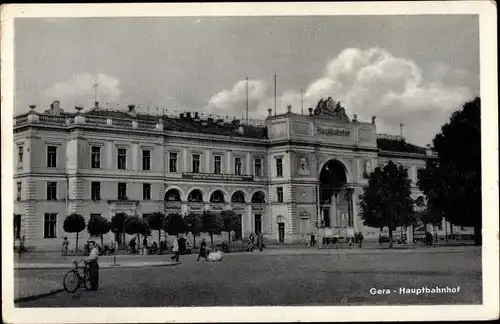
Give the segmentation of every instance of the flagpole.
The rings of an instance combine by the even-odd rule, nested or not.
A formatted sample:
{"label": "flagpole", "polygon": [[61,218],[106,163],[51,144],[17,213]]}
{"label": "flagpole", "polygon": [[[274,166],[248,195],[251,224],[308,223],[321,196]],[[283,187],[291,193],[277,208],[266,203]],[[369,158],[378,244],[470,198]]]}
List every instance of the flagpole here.
{"label": "flagpole", "polygon": [[246,107],[245,106],[246,112],[246,123],[248,126],[248,77],[246,77],[246,99],[245,103]]}
{"label": "flagpole", "polygon": [[274,73],[274,115],[276,116],[276,111],[277,107],[276,109],[277,87],[277,80],[276,73]]}

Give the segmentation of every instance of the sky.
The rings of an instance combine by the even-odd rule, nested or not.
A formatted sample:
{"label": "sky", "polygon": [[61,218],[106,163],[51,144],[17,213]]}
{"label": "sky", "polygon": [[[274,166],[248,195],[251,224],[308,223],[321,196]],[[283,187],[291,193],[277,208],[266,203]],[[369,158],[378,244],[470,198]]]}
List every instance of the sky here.
{"label": "sky", "polygon": [[274,108],[274,72],[277,76],[277,113],[285,113],[287,105],[292,105],[292,112],[301,113],[301,88],[305,113],[321,99],[330,97],[342,103],[351,119],[355,113],[360,121],[370,121],[376,115],[378,133],[399,134],[399,123],[405,124],[403,134],[407,141],[419,145],[429,144],[449,117],[467,101],[479,95],[479,21],[476,15],[414,15],[408,16],[198,17],[125,18],[17,18],[15,22],[15,114],[28,111],[29,104],[36,104],[39,111],[46,110],[53,100],[60,100],[63,110],[73,112],[76,104],[91,108],[94,100],[94,83],[98,82],[97,99],[104,108],[125,110],[128,104],[135,104],[140,111],[155,113],[164,109],[171,111],[197,111],[206,114],[237,116],[245,116],[246,81],[248,77],[248,96],[249,118],[265,119],[269,108]]}

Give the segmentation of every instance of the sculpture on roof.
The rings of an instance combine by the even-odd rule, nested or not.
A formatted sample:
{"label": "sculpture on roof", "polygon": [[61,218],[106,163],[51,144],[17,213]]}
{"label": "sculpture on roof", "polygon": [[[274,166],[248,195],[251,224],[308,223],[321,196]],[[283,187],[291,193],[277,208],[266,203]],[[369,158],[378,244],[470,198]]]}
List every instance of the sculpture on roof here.
{"label": "sculpture on roof", "polygon": [[314,115],[321,116],[326,116],[335,117],[345,121],[350,121],[346,113],[345,114],[345,109],[341,106],[340,102],[336,102],[329,96],[327,100],[320,99],[314,111]]}

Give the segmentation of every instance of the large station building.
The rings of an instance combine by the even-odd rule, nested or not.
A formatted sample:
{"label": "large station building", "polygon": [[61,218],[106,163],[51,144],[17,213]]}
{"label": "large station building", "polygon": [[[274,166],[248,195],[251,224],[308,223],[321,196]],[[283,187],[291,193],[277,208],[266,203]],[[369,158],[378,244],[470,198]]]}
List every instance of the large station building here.
{"label": "large station building", "polygon": [[311,233],[321,236],[347,236],[360,231],[367,238],[378,237],[379,229],[366,227],[358,215],[360,211],[359,199],[363,186],[367,185],[367,176],[375,167],[384,165],[390,160],[405,167],[412,182],[413,199],[421,195],[416,184],[418,170],[424,168],[427,159],[437,157],[432,150],[408,144],[400,137],[377,135],[375,116],[370,123],[348,118],[343,109],[329,98],[304,114],[291,113],[291,106],[285,114],[273,115],[270,109],[268,119],[257,124],[242,120],[212,118],[189,112],[174,116],[141,114],[131,105],[124,111],[101,109],[98,104],[83,113],[79,107],[75,113],[64,112],[56,100],[46,112],[37,113],[32,105],[29,113],[16,116],[14,125],[15,157],[15,236],[23,238],[27,246],[39,249],[59,248],[62,236],[75,237],[63,231],[63,220],[69,213],[76,212],[88,219],[96,213],[110,219],[117,211],[142,217],[157,211],[165,213],[201,213],[205,210],[221,211],[232,208],[242,219],[241,235],[245,237],[252,233],[263,233],[269,242],[286,244],[301,241]]}

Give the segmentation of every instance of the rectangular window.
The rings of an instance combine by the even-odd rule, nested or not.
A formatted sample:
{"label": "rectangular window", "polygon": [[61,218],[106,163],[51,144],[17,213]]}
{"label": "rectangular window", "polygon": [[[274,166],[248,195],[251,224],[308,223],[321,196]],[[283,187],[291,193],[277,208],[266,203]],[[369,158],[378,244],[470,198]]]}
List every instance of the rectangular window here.
{"label": "rectangular window", "polygon": [[118,169],[124,170],[126,169],[127,155],[127,150],[123,148],[119,148],[118,151]]}
{"label": "rectangular window", "polygon": [[127,199],[126,190],[127,192],[127,187],[126,183],[118,183],[118,200],[125,200]]}
{"label": "rectangular window", "polygon": [[56,167],[57,148],[56,146],[47,146],[47,167]]}
{"label": "rectangular window", "polygon": [[143,150],[142,153],[142,168],[144,171],[148,171],[151,170],[151,151],[149,150]]}
{"label": "rectangular window", "polygon": [[173,173],[177,172],[177,153],[170,153],[169,156],[169,171]]}
{"label": "rectangular window", "polygon": [[261,214],[255,214],[254,217],[254,224],[255,234],[260,234],[262,231],[262,225]]}
{"label": "rectangular window", "polygon": [[143,185],[143,200],[151,200],[151,184],[145,183]]}
{"label": "rectangular window", "polygon": [[282,177],[283,175],[283,162],[282,158],[276,158],[276,176],[278,177]]}
{"label": "rectangular window", "polygon": [[47,182],[47,200],[57,200],[57,182]]}
{"label": "rectangular window", "polygon": [[221,166],[222,160],[221,156],[214,156],[214,174],[221,174]]}
{"label": "rectangular window", "polygon": [[44,238],[56,238],[56,233],[57,217],[57,213],[45,213],[44,216]]}
{"label": "rectangular window", "polygon": [[242,173],[242,159],[240,157],[236,157],[235,160],[235,175],[241,175]]}
{"label": "rectangular window", "polygon": [[100,182],[91,182],[91,200],[96,201],[101,200],[101,186]]}
{"label": "rectangular window", "polygon": [[22,186],[22,182],[17,182],[17,189],[16,200],[20,201],[21,199]]}
{"label": "rectangular window", "polygon": [[195,173],[199,173],[200,171],[200,155],[198,154],[193,154],[192,157],[192,172]]}
{"label": "rectangular window", "polygon": [[23,167],[23,152],[24,154],[23,146],[18,146],[18,167],[21,168]]}
{"label": "rectangular window", "polygon": [[14,214],[14,238],[16,239],[20,239],[21,237],[21,215],[19,214]]}
{"label": "rectangular window", "polygon": [[282,203],[283,201],[283,187],[277,187],[277,202]]}
{"label": "rectangular window", "polygon": [[101,148],[97,146],[92,146],[91,151],[91,168],[100,168],[101,150]]}
{"label": "rectangular window", "polygon": [[261,177],[263,176],[262,159],[258,158],[254,160],[255,176],[257,177]]}

